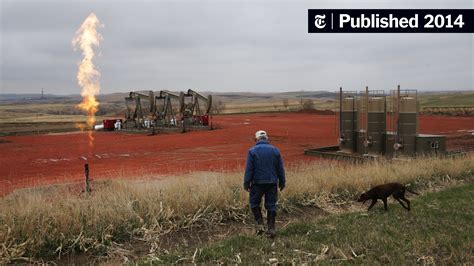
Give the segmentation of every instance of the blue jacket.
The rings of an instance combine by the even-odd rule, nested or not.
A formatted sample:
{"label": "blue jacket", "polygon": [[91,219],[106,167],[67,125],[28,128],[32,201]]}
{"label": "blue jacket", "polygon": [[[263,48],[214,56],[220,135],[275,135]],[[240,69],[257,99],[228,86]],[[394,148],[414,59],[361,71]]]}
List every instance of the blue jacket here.
{"label": "blue jacket", "polygon": [[249,150],[248,154],[244,179],[244,187],[248,188],[252,184],[277,184],[281,187],[285,187],[285,174],[283,162],[279,150],[275,147],[269,144],[267,140],[261,140],[256,143],[256,145]]}

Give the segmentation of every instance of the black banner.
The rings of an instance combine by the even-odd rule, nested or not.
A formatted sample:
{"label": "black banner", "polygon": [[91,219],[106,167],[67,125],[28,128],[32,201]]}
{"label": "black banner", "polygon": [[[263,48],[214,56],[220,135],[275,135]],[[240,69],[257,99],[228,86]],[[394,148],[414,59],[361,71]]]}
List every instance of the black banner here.
{"label": "black banner", "polygon": [[474,33],[474,9],[308,9],[308,33]]}

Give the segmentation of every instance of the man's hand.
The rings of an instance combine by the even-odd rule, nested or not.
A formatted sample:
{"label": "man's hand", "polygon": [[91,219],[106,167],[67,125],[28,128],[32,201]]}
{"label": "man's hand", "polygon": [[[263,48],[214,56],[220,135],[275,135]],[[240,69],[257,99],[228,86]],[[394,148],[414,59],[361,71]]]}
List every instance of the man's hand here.
{"label": "man's hand", "polygon": [[250,190],[250,184],[248,184],[244,183],[244,191],[245,189],[248,193]]}

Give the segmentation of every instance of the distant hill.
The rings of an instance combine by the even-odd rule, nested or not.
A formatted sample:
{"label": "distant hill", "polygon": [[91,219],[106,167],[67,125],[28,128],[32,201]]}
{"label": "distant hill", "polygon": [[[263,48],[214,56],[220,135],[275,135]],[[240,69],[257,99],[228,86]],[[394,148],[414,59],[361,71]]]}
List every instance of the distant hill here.
{"label": "distant hill", "polygon": [[293,102],[303,100],[301,99],[320,100],[331,100],[335,98],[335,93],[331,92],[323,91],[295,91],[293,92],[271,93],[259,93],[239,92],[217,93],[207,93],[213,95],[214,99],[223,102],[227,104],[244,104],[264,102],[266,103],[275,102],[281,102],[284,98]]}
{"label": "distant hill", "polygon": [[41,94],[0,94],[0,104],[3,103],[46,103],[60,102],[63,103],[72,101],[76,101],[80,100],[81,95],[64,95],[44,94],[42,98]]}
{"label": "distant hill", "polygon": [[[272,93],[234,92],[219,92],[199,91],[205,95],[213,95],[213,100],[221,102],[227,105],[269,103],[280,102],[285,99],[291,102],[299,102],[303,100],[310,100],[326,102],[335,100],[336,92],[322,91],[299,91]],[[474,91],[457,91],[439,92],[441,91],[431,92],[424,91],[418,93],[421,106],[474,106]],[[75,95],[63,95],[45,94],[42,99],[40,94],[0,94],[0,104],[64,104],[75,105],[81,101],[81,97],[79,94]],[[102,107],[109,105],[113,105],[115,110],[122,110],[125,106],[124,98],[128,96],[128,93],[112,93],[108,94],[99,94],[98,99]]]}
{"label": "distant hill", "polygon": [[[241,101],[246,102],[256,100],[268,100],[295,99],[306,98],[313,99],[334,98],[335,94],[333,92],[321,91],[300,91],[276,93],[262,93],[240,92],[214,92],[202,91],[201,93],[205,95],[211,95],[227,102]],[[60,102],[64,103],[66,102],[71,103],[80,101],[81,97],[80,95],[63,95],[45,94],[43,98],[41,98],[41,94],[0,94],[0,103],[51,103]],[[129,93],[112,93],[110,94],[101,94],[97,97],[100,102],[111,103],[122,103]]]}
{"label": "distant hill", "polygon": [[[0,94],[0,101],[4,101],[23,100],[37,100],[41,99],[41,94]],[[45,94],[44,97],[50,97],[48,98],[55,97],[59,97],[52,94]]]}

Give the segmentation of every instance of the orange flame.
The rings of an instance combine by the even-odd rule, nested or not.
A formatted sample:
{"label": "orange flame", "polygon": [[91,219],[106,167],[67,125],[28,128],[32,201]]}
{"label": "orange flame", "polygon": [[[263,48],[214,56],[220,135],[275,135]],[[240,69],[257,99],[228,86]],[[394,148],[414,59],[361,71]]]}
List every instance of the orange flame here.
{"label": "orange flame", "polygon": [[79,65],[77,76],[77,80],[82,89],[81,95],[83,98],[82,102],[75,107],[79,108],[87,112],[87,124],[89,128],[89,146],[93,147],[94,138],[92,134],[96,119],[95,118],[95,113],[97,112],[99,104],[95,96],[100,92],[100,73],[92,62],[95,56],[94,48],[99,46],[102,36],[97,32],[97,28],[102,26],[94,13],[91,13],[84,21],[81,26],[77,31],[71,43],[76,51],[78,47],[82,50],[83,58]]}

